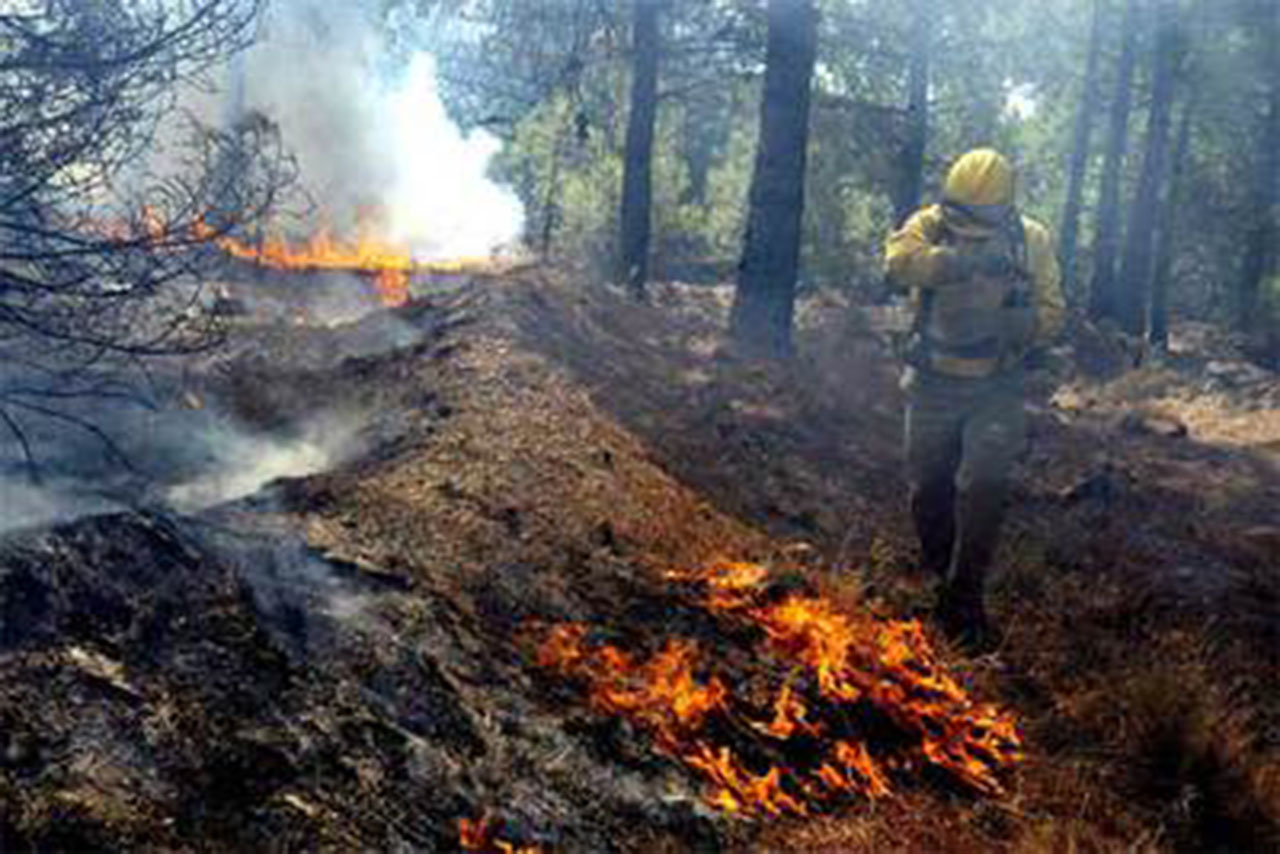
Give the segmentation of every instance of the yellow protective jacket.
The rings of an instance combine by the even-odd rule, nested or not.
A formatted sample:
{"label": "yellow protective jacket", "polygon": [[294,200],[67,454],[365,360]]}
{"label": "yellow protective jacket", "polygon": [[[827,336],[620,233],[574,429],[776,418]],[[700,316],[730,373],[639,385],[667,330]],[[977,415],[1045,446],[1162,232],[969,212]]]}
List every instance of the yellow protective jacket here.
{"label": "yellow protective jacket", "polygon": [[[937,306],[960,305],[964,309],[951,314],[977,326],[997,324],[999,296],[986,297],[995,291],[996,283],[974,276],[958,280],[950,279],[942,255],[950,250],[963,249],[966,242],[991,239],[996,233],[995,229],[981,226],[970,220],[961,221],[940,204],[919,209],[904,225],[889,236],[886,246],[886,274],[891,284],[909,292],[918,311],[925,302],[924,293],[933,291],[931,313],[937,313]],[[1021,219],[1025,238],[1025,273],[1030,280],[1031,299],[1030,314],[1033,324],[1025,349],[1046,345],[1061,331],[1065,317],[1065,301],[1061,290],[1060,273],[1049,232],[1042,224],[1024,215]],[[996,370],[995,359],[959,358],[940,362],[941,372],[964,376],[985,376]],[[975,337],[990,333],[990,328],[974,331]]]}

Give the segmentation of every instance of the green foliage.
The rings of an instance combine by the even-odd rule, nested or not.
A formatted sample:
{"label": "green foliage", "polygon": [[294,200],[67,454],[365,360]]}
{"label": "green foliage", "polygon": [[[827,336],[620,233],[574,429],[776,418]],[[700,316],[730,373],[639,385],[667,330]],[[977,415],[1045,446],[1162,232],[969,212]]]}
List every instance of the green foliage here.
{"label": "green foliage", "polygon": [[[1016,4],[983,0],[916,0],[891,5],[861,0],[824,0],[812,125],[801,279],[806,286],[865,289],[875,283],[907,126],[905,111],[913,16],[926,9],[932,24],[929,136],[925,159],[924,196],[935,198],[949,161],[971,147],[994,144],[1019,166],[1021,205],[1027,212],[1056,228],[1064,201],[1073,123],[1080,103],[1093,0],[1032,0]],[[454,14],[455,25],[435,29],[446,97],[460,120],[500,132],[507,144],[495,172],[514,186],[528,208],[529,240],[539,249],[548,237],[553,255],[588,259],[604,273],[614,250],[629,71],[627,5],[565,0],[534,4],[509,0],[426,2],[436,19]],[[756,139],[763,54],[763,0],[701,0],[665,4],[654,178],[653,270],[658,277],[730,279],[739,256]],[[1265,16],[1271,5],[1242,0],[1179,0],[1184,17],[1174,117],[1194,100],[1191,144],[1182,177],[1184,198],[1196,200],[1176,212],[1172,296],[1174,314],[1226,317],[1241,265],[1240,227],[1268,215],[1257,201],[1258,134],[1266,115]],[[1079,281],[1087,282],[1105,115],[1096,117],[1081,218]],[[1101,65],[1103,102],[1110,97],[1120,2],[1103,2],[1107,15]],[[1122,202],[1127,210],[1137,169],[1146,111],[1135,108]],[[1150,33],[1144,30],[1135,104],[1143,105],[1150,85]]]}

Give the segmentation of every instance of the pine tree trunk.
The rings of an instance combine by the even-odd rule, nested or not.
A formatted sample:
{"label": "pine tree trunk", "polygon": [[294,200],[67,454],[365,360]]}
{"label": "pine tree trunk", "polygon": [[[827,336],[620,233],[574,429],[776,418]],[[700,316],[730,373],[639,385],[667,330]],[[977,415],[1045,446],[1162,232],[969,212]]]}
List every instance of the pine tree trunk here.
{"label": "pine tree trunk", "polygon": [[707,105],[696,102],[686,106],[684,121],[684,156],[689,184],[680,202],[700,206],[706,203],[710,172],[715,160],[715,142],[705,128]]}
{"label": "pine tree trunk", "polygon": [[1154,258],[1153,253],[1168,146],[1179,37],[1178,0],[1156,0],[1153,10],[1156,38],[1153,53],[1153,81],[1144,153],[1138,182],[1131,204],[1117,300],[1118,318],[1124,330],[1134,335],[1145,335]]}
{"label": "pine tree trunk", "polygon": [[719,87],[704,87],[690,93],[684,106],[682,152],[688,173],[688,185],[680,200],[682,204],[705,205],[708,199],[711,172],[719,153],[727,142],[731,133],[732,95]]}
{"label": "pine tree trunk", "polygon": [[652,197],[652,153],[656,118],[659,41],[659,0],[633,0],[632,84],[624,163],[623,188],[620,215],[620,241],[619,276],[634,298],[643,299],[648,278]]}
{"label": "pine tree trunk", "polygon": [[745,353],[776,358],[790,355],[795,291],[800,251],[812,76],[815,62],[817,34],[817,13],[813,0],[768,0],[768,42],[758,144],[750,190],[748,221],[731,320],[731,335]]}
{"label": "pine tree trunk", "polygon": [[1092,15],[1092,21],[1084,82],[1074,130],[1072,150],[1069,163],[1067,197],[1064,207],[1060,232],[1060,255],[1064,291],[1070,298],[1076,291],[1078,229],[1094,122],[1099,105],[1099,69],[1104,19],[1104,0],[1095,0]]}
{"label": "pine tree trunk", "polygon": [[913,15],[911,56],[909,69],[906,137],[899,159],[899,179],[895,194],[895,222],[899,227],[916,209],[921,202],[925,156],[927,149],[929,126],[928,98],[930,77],[930,60],[933,37],[933,17],[932,0],[914,0],[912,11]]}
{"label": "pine tree trunk", "polygon": [[1110,109],[1108,139],[1095,232],[1093,274],[1090,290],[1089,314],[1095,319],[1118,316],[1115,281],[1115,262],[1120,240],[1120,204],[1122,173],[1127,151],[1129,118],[1132,99],[1131,90],[1135,69],[1138,26],[1138,0],[1126,0],[1121,37],[1122,45],[1117,67],[1115,89]]}
{"label": "pine tree trunk", "polygon": [[1197,99],[1194,95],[1186,100],[1183,108],[1169,171],[1167,197],[1161,208],[1158,230],[1155,269],[1152,286],[1152,300],[1149,342],[1162,350],[1168,347],[1169,305],[1168,295],[1175,248],[1177,244],[1178,216],[1184,193],[1185,182],[1184,175]]}
{"label": "pine tree trunk", "polygon": [[1257,135],[1256,170],[1253,184],[1251,222],[1245,236],[1245,253],[1238,292],[1238,327],[1245,332],[1254,332],[1258,318],[1259,298],[1263,281],[1276,269],[1276,243],[1280,238],[1280,224],[1277,220],[1277,207],[1280,203],[1280,43],[1280,10],[1273,6],[1264,5],[1260,10],[1265,17],[1260,23],[1259,39],[1267,72],[1269,95],[1269,109]]}
{"label": "pine tree trunk", "polygon": [[561,208],[560,203],[562,166],[565,133],[561,130],[556,133],[553,142],[547,184],[542,200],[541,217],[537,241],[539,257],[545,261],[550,259],[561,220]]}

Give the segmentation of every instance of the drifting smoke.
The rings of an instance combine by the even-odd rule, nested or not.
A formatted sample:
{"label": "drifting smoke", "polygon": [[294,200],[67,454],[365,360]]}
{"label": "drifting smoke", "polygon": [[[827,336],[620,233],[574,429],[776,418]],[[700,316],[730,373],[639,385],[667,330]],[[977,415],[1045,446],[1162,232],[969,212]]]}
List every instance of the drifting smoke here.
{"label": "drifting smoke", "polygon": [[47,481],[38,485],[20,477],[0,478],[0,534],[29,527],[43,526],[69,521],[87,515],[111,511],[118,506],[107,498],[88,492],[83,484],[67,480]]}
{"label": "drifting smoke", "polygon": [[166,499],[180,512],[194,512],[251,495],[272,481],[283,478],[303,477],[326,471],[357,453],[360,446],[358,435],[362,423],[355,420],[343,421],[331,417],[309,424],[297,437],[281,438],[250,434],[237,429],[229,420],[209,421],[195,438],[207,457],[203,470],[198,476],[167,489]]}
{"label": "drifting smoke", "polygon": [[409,247],[419,259],[479,255],[515,243],[522,225],[522,211],[515,197],[487,178],[488,163],[499,147],[496,140],[480,132],[466,136],[448,119],[437,89],[434,62],[424,53],[394,67],[386,58],[393,53],[360,3],[320,3],[313,0],[282,0],[272,5],[259,42],[230,68],[229,114],[253,109],[279,125],[286,144],[297,157],[301,182],[319,209],[311,226],[329,225],[340,234],[372,231]]}
{"label": "drifting smoke", "polygon": [[74,428],[50,428],[30,440],[42,477],[38,483],[24,476],[24,463],[16,448],[0,445],[0,533],[74,520],[84,516],[160,504],[188,514],[252,495],[274,480],[314,475],[346,462],[366,449],[367,416],[329,413],[314,416],[285,434],[255,432],[239,425],[233,416],[213,408],[194,410],[168,408],[152,411],[100,402],[91,413],[87,408],[79,415],[94,418],[132,465],[128,470],[106,456],[99,438]]}

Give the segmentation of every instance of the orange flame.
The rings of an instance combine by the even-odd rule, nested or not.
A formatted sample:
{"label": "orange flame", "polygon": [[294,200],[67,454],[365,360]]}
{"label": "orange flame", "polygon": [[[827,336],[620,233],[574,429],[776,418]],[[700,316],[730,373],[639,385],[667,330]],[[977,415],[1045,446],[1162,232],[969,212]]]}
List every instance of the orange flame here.
{"label": "orange flame", "polygon": [[788,681],[782,688],[774,703],[774,718],[766,725],[756,724],[756,729],[782,741],[788,739],[798,732],[805,732],[817,735],[822,727],[809,723],[805,720],[808,710],[804,703],[795,696],[791,685]]}
{"label": "orange flame", "polygon": [[458,819],[458,835],[460,848],[464,851],[480,854],[545,854],[541,846],[519,846],[497,838],[497,826],[486,817],[475,821],[464,817]]}
{"label": "orange flame", "polygon": [[714,751],[705,744],[699,744],[696,752],[682,757],[687,764],[703,773],[719,787],[709,800],[727,811],[761,810],[774,815],[792,814],[807,815],[805,804],[782,789],[782,770],[775,766],[763,775],[756,775],[744,769],[727,746]]}
{"label": "orange flame", "polygon": [[388,307],[401,305],[408,301],[410,276],[419,269],[408,249],[362,234],[353,244],[336,240],[328,229],[322,229],[302,244],[291,243],[278,236],[269,236],[258,247],[229,236],[217,237],[216,244],[230,256],[280,270],[297,271],[344,271],[367,274],[373,276],[381,301]]}
{"label": "orange flame", "polygon": [[405,304],[409,299],[411,277],[420,274],[457,274],[495,270],[495,260],[485,257],[468,257],[431,261],[416,261],[408,248],[370,235],[364,230],[354,242],[336,240],[329,229],[324,228],[302,243],[290,242],[277,235],[268,237],[259,245],[253,245],[231,236],[221,236],[213,239],[217,246],[233,258],[284,271],[344,271],[372,277],[383,306],[394,307]]}
{"label": "orange flame", "polygon": [[[667,577],[700,585],[700,606],[722,618],[744,622],[763,634],[758,664],[784,663],[792,669],[761,715],[761,707],[725,686],[751,681],[751,673],[732,681],[708,672],[692,640],[673,638],[647,660],[610,645],[591,643],[584,625],[560,625],[550,632],[538,653],[539,664],[587,684],[590,704],[598,711],[622,716],[649,732],[658,748],[682,762],[710,783],[707,802],[730,813],[802,815],[851,794],[877,800],[893,790],[891,772],[912,767],[912,757],[947,770],[958,781],[986,795],[1001,793],[1000,771],[1022,760],[1021,743],[1013,717],[991,705],[975,703],[938,658],[917,621],[885,621],[842,611],[826,597],[798,592],[769,602],[767,569],[755,564],[724,562],[694,573],[669,573]],[[856,721],[872,712],[887,720],[903,737],[889,746],[868,744]],[[742,757],[743,737],[754,739],[749,762]],[[806,757],[788,765],[781,757]],[[768,682],[769,669],[757,666]]]}
{"label": "orange flame", "polygon": [[375,272],[385,271],[410,272],[415,267],[409,251],[381,241],[363,236],[353,244],[336,241],[328,229],[322,229],[303,244],[293,244],[276,235],[266,238],[259,247],[251,246],[231,237],[218,238],[218,245],[229,254],[242,260],[256,261],[277,269],[294,270],[351,270]]}
{"label": "orange flame", "polygon": [[301,272],[340,271],[366,276],[373,280],[380,302],[387,307],[403,306],[410,299],[410,283],[414,275],[498,272],[505,268],[492,257],[465,257],[428,261],[415,260],[409,248],[375,236],[378,210],[370,208],[359,211],[356,240],[352,241],[337,240],[329,228],[323,227],[305,241],[291,242],[278,234],[270,235],[255,244],[228,234],[221,234],[203,218],[193,222],[169,220],[156,207],[145,205],[129,218],[79,220],[79,226],[100,239],[163,250],[180,248],[194,242],[211,242],[230,257],[278,270]]}
{"label": "orange flame", "polygon": [[546,666],[594,674],[595,686],[590,702],[601,711],[625,716],[655,733],[665,746],[675,750],[688,734],[697,730],[708,715],[724,709],[728,691],[720,680],[713,678],[703,684],[696,679],[697,649],[690,641],[672,639],[650,660],[637,663],[630,655],[608,644],[592,650],[586,648],[584,626],[557,626],[540,651],[540,661]]}

